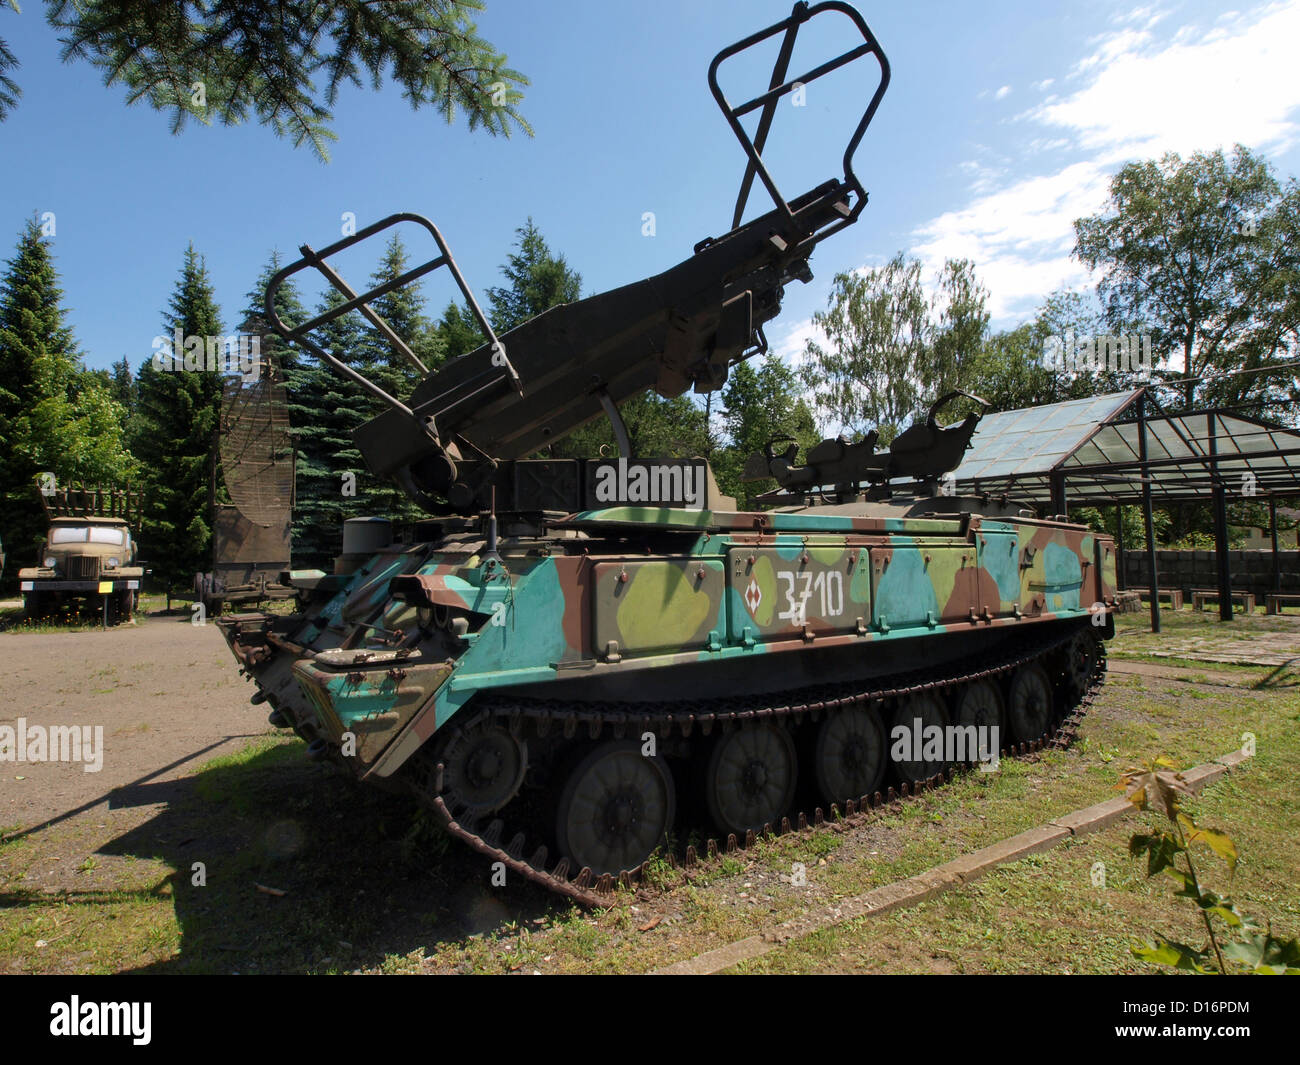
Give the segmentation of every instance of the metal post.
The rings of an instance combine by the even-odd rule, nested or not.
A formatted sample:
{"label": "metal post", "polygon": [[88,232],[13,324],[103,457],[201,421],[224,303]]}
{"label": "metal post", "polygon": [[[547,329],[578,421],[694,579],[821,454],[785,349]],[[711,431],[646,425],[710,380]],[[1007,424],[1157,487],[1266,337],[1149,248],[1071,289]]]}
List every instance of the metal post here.
{"label": "metal post", "polygon": [[1232,621],[1234,615],[1231,588],[1231,578],[1228,554],[1228,534],[1226,504],[1226,488],[1219,482],[1213,489],[1214,518],[1216,549],[1216,566],[1220,619],[1224,621]]}
{"label": "metal post", "polygon": [[1156,568],[1156,553],[1152,507],[1151,483],[1147,463],[1148,454],[1145,410],[1146,398],[1145,389],[1138,400],[1139,447],[1140,468],[1143,484],[1143,508],[1149,577],[1151,632],[1157,633],[1161,632],[1158,582]]}
{"label": "metal post", "polygon": [[1051,497],[1054,516],[1067,516],[1067,508],[1065,494],[1065,478],[1063,472],[1055,471],[1051,477]]}
{"label": "metal post", "polygon": [[1213,498],[1216,553],[1216,568],[1220,621],[1232,621],[1234,617],[1231,588],[1231,577],[1228,553],[1228,533],[1226,503],[1226,490],[1219,476],[1217,461],[1217,427],[1214,413],[1206,415],[1212,469],[1214,476]]}
{"label": "metal post", "polygon": [[1276,498],[1271,493],[1269,499],[1270,533],[1272,556],[1273,590],[1281,593],[1281,573],[1278,549]]}
{"label": "metal post", "polygon": [[1116,533],[1117,588],[1121,591],[1126,590],[1125,560],[1125,546],[1123,516],[1123,504],[1116,503]]}

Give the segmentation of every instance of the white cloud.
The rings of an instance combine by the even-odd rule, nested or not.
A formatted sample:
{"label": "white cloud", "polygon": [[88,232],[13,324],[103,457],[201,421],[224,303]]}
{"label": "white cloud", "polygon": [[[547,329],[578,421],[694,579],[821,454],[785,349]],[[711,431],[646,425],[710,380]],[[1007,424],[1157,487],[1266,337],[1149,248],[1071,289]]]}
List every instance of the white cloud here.
{"label": "white cloud", "polygon": [[1300,39],[1300,5],[1267,8],[1254,22],[1208,33],[1184,26],[1173,43],[1157,51],[1145,47],[1151,35],[1126,30],[1100,40],[1097,52],[1080,63],[1076,69],[1098,68],[1092,82],[1068,97],[1042,103],[1021,117],[1072,134],[1077,145],[1111,163],[1173,151],[1181,154],[1237,143],[1285,149],[1297,135],[1294,111],[1300,104],[1300,79],[1296,75],[1294,42]]}
{"label": "white cloud", "polygon": [[986,165],[976,160],[965,160],[958,163],[958,169],[971,179],[968,187],[972,193],[981,194],[995,189],[1005,173],[1005,168]]}
{"label": "white cloud", "polygon": [[919,242],[914,249],[929,274],[938,272],[945,258],[968,258],[975,262],[979,275],[990,293],[989,310],[996,320],[1022,312],[1024,300],[1084,281],[1083,269],[1068,258],[1073,241],[1072,220],[1095,210],[1104,197],[1108,176],[1094,163],[1075,163],[1054,174],[1022,179],[1001,190],[978,197],[968,207],[944,213],[918,229]]}
{"label": "white cloud", "polygon": [[[1156,44],[1150,31],[1166,15],[1151,8],[1138,9],[1116,20],[1122,27],[1088,41],[1091,53],[1076,62],[1066,81],[1079,87],[1070,93],[1050,96],[1017,117],[1020,123],[1039,127],[1039,135],[1028,136],[1016,149],[1020,163],[994,171],[970,161],[958,165],[973,178],[968,204],[929,220],[914,231],[915,250],[932,276],[947,258],[972,258],[989,293],[995,328],[1027,315],[1054,289],[1091,285],[1087,272],[1071,258],[1074,220],[1104,208],[1110,176],[1130,159],[1229,147],[1238,141],[1258,150],[1285,151],[1300,136],[1300,78],[1295,77],[1294,42],[1300,39],[1300,4],[1276,4],[1224,21],[1213,32],[1189,24]],[[1077,158],[1054,172],[1033,174],[1031,167],[1043,165],[1042,154],[1066,150]]]}
{"label": "white cloud", "polygon": [[1005,84],[998,89],[994,95],[995,100],[1001,100],[1011,93],[1011,87]]}
{"label": "white cloud", "polygon": [[1054,78],[1047,78],[1033,83],[1032,86],[1036,91],[1044,91],[1056,82]]}
{"label": "white cloud", "polygon": [[812,340],[821,345],[827,345],[827,339],[823,331],[809,318],[791,324],[779,340],[770,340],[770,349],[789,366],[797,368],[801,365],[807,341]]}

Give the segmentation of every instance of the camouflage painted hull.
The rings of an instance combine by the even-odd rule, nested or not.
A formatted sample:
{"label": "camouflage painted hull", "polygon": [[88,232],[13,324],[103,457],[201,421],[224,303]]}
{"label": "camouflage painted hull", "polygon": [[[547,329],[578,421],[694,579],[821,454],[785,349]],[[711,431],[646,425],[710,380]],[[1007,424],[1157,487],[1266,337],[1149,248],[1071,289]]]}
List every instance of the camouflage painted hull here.
{"label": "camouflage painted hull", "polygon": [[[355,570],[323,581],[300,616],[240,615],[221,621],[226,637],[279,724],[292,726],[320,757],[332,757],[372,783],[402,781],[408,766],[452,763],[470,740],[449,740],[484,707],[515,699],[623,716],[637,706],[705,705],[720,700],[951,669],[955,663],[994,659],[1051,632],[1086,631],[1109,637],[1117,594],[1114,544],[1081,526],[1019,517],[889,515],[836,514],[835,508],[753,514],[626,507],[571,515],[532,538],[503,538],[496,558],[470,526],[433,543],[392,546]],[[582,745],[569,729],[562,742],[539,737],[514,747],[497,735],[489,763],[504,758],[511,766],[496,792],[489,783],[471,813],[488,814],[529,784],[554,793]],[[701,762],[706,748],[689,744],[672,749],[684,763]]]}

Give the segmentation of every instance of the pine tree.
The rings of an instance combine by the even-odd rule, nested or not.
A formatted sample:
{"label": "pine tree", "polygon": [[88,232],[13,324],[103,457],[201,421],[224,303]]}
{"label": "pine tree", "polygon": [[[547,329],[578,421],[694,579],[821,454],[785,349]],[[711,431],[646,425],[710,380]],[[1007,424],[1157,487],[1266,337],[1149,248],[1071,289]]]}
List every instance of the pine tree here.
{"label": "pine tree", "polygon": [[[283,266],[279,251],[274,251],[252,288],[246,295],[246,302],[241,314],[239,326],[242,332],[259,337],[259,349],[263,357],[275,359],[282,373],[287,373],[298,366],[299,352],[275,333],[266,319],[265,298],[266,289],[271,279]],[[292,328],[308,318],[292,276],[279,285],[275,297],[275,310],[281,321]]]}
{"label": "pine tree", "polygon": [[[293,528],[295,568],[332,568],[332,559],[340,553],[343,517],[363,514],[357,496],[343,496],[344,488],[353,480],[343,475],[352,474],[359,494],[364,488],[364,463],[351,438],[351,433],[365,418],[371,397],[355,383],[308,354],[286,376],[289,395],[289,415],[298,456],[296,494]],[[346,314],[313,330],[313,340],[336,359],[351,365],[362,345],[361,319],[355,314]],[[322,313],[343,303],[345,298],[331,288],[317,311]]]}
{"label": "pine tree", "polygon": [[[430,372],[442,361],[441,341],[423,314],[425,298],[418,282],[394,290],[372,301],[372,308],[412,350]],[[424,376],[406,357],[369,322],[363,322],[360,347],[352,362],[363,375],[396,399],[407,401]],[[358,452],[356,456],[357,492],[355,514],[377,515],[398,522],[418,520],[424,514],[394,482],[371,476]],[[400,276],[409,269],[408,256],[399,235],[394,234],[376,271],[369,279],[369,288],[378,287]],[[357,426],[384,412],[386,405],[368,392],[362,392]]]}
{"label": "pine tree", "polygon": [[581,275],[569,268],[563,256],[555,256],[530,217],[524,226],[517,229],[516,251],[511,254],[501,271],[509,285],[486,289],[491,310],[488,316],[494,330],[500,335],[554,306],[581,299]]}
{"label": "pine tree", "polygon": [[[158,111],[170,113],[172,133],[180,132],[188,118],[237,126],[251,113],[278,135],[291,137],[295,147],[306,142],[325,160],[327,142],[334,139],[331,109],[343,84],[379,89],[387,76],[399,86],[414,110],[428,104],[450,124],[464,111],[469,128],[507,136],[516,128],[531,136],[532,130],[516,110],[527,78],[508,67],[506,57],[478,35],[470,14],[483,9],[480,0],[429,0],[401,3],[361,3],[356,0],[278,0],[275,4],[228,0],[200,4],[191,0],[49,0],[46,20],[60,32],[64,60],[85,60],[105,72],[105,84],[125,86],[130,104],[142,100]],[[20,90],[9,74],[19,62],[0,39],[0,121],[15,107]]]}
{"label": "pine tree", "polygon": [[[441,344],[423,313],[425,301],[419,281],[388,292],[369,304],[430,371],[442,361]],[[361,372],[394,397],[403,400],[409,397],[423,376],[396,347],[367,322]],[[409,269],[408,255],[399,234],[390,238],[381,262],[369,281],[369,288],[378,287],[400,276]]]}
{"label": "pine tree", "polygon": [[437,324],[436,330],[441,343],[442,357],[446,361],[459,357],[480,347],[486,341],[481,330],[469,310],[452,301],[447,306]]}
{"label": "pine tree", "polygon": [[137,406],[138,392],[137,381],[131,370],[129,361],[125,355],[121,359],[113,363],[110,376],[110,393],[113,399],[123,407],[128,421],[133,415]]}
{"label": "pine tree", "polygon": [[163,339],[168,344],[142,365],[138,377],[138,410],[132,426],[132,449],[144,468],[144,497],[141,536],[142,554],[151,561],[155,578],[170,590],[188,587],[195,573],[210,570],[212,509],[221,479],[216,443],[222,393],[222,376],[219,369],[184,368],[185,351],[171,354],[171,341],[177,330],[187,342],[198,337],[206,352],[208,340],[223,336],[220,314],[204,261],[191,245],[187,248],[181,275],[164,317]]}
{"label": "pine tree", "polygon": [[25,226],[0,285],[0,508],[9,554],[24,565],[33,563],[36,544],[45,533],[45,520],[37,493],[36,477],[40,473],[53,473],[58,484],[75,480],[107,486],[125,486],[134,469],[123,439],[123,411],[93,372],[85,370],[71,329],[65,325],[61,290],[49,247],[35,219]]}

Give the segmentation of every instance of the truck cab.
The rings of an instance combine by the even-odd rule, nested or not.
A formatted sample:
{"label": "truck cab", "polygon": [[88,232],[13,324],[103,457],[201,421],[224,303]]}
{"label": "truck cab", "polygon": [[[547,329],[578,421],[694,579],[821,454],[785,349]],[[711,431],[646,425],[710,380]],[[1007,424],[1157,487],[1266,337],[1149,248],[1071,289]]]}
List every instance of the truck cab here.
{"label": "truck cab", "polygon": [[39,565],[21,570],[19,577],[27,618],[34,619],[58,614],[65,604],[80,600],[95,613],[106,604],[109,622],[115,623],[129,620],[136,609],[143,570],[136,563],[136,547],[129,525],[122,518],[103,516],[77,516],[53,518],[40,554]]}

